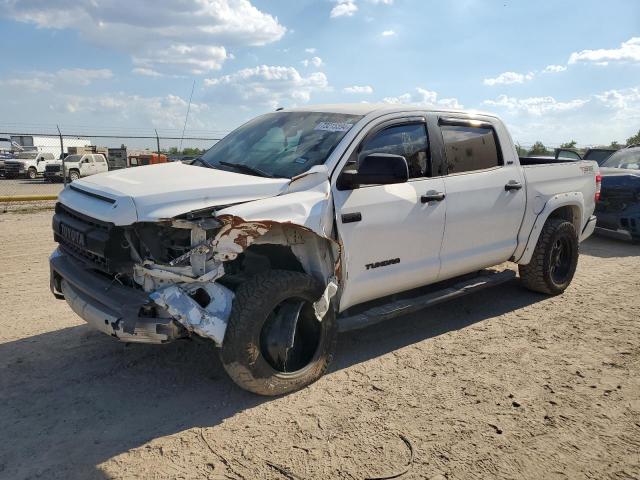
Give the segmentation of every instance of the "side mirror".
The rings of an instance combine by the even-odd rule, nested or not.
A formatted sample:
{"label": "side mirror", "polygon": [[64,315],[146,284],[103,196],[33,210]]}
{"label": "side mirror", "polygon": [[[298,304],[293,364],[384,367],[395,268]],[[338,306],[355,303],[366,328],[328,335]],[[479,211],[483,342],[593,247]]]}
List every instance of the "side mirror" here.
{"label": "side mirror", "polygon": [[360,163],[357,172],[342,172],[340,177],[339,188],[348,189],[356,188],[361,185],[377,185],[394,184],[407,182],[409,177],[408,170],[408,165],[405,157],[400,155],[381,153],[373,153],[364,158]]}

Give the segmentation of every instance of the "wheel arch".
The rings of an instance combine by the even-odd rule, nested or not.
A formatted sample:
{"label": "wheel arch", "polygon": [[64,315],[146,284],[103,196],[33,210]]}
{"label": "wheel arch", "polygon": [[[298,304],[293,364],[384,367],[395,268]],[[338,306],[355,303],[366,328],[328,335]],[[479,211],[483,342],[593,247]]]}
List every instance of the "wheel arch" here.
{"label": "wheel arch", "polygon": [[582,230],[584,203],[582,192],[574,192],[556,195],[547,201],[542,210],[538,215],[535,221],[524,249],[520,256],[513,261],[524,266],[530,262],[536,245],[540,236],[543,227],[549,218],[560,218],[571,222],[574,226],[579,237]]}

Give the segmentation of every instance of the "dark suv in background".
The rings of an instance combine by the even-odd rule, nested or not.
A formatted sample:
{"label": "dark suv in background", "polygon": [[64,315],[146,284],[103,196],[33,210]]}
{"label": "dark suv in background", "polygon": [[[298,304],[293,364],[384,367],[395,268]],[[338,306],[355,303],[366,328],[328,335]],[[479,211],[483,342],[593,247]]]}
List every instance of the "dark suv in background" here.
{"label": "dark suv in background", "polygon": [[600,200],[596,206],[597,225],[596,232],[616,238],[640,242],[640,145],[635,145],[617,151],[609,156],[600,168],[602,179]]}

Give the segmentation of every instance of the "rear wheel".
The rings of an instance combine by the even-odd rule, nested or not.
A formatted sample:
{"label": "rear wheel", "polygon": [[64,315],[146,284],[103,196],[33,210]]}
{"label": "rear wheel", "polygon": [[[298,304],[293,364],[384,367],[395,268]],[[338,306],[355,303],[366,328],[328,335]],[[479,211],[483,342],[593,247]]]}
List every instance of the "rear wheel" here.
{"label": "rear wheel", "polygon": [[33,180],[37,178],[37,170],[34,168],[32,167],[28,169],[28,178]]}
{"label": "rear wheel", "polygon": [[576,230],[571,222],[558,218],[549,218],[545,224],[538,240],[530,263],[526,265],[519,265],[519,272],[521,281],[526,288],[537,292],[555,295],[562,293],[570,284],[575,273],[579,254],[579,244]]}
{"label": "rear wheel", "polygon": [[297,272],[273,270],[268,272],[256,275],[241,285],[237,290],[220,354],[225,369],[232,379],[242,388],[261,395],[279,395],[297,390],[313,382],[323,375],[333,357],[337,334],[337,326],[333,309],[329,310],[320,322],[316,317],[312,305],[323,293],[322,285],[311,276]]}

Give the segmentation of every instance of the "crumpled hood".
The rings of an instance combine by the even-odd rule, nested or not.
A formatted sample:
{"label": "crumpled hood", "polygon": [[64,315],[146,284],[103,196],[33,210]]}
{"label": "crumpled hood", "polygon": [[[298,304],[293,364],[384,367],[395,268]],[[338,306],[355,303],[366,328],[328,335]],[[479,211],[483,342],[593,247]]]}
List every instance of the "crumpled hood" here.
{"label": "crumpled hood", "polygon": [[127,225],[137,222],[147,221],[151,222],[174,217],[191,211],[210,207],[234,204],[276,196],[285,191],[290,181],[286,179],[274,179],[187,165],[177,162],[124,169],[86,177],[74,182],[60,194],[59,199],[65,205],[88,216],[119,225]]}

